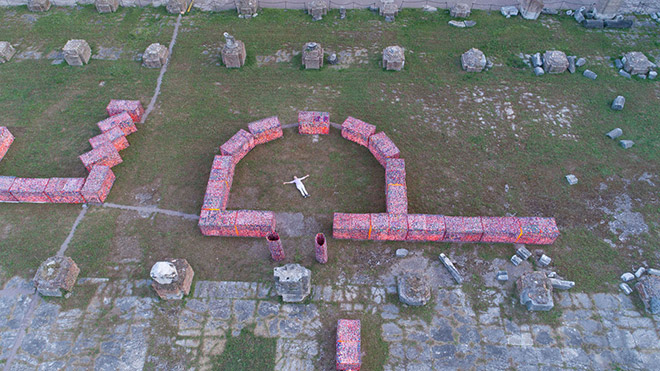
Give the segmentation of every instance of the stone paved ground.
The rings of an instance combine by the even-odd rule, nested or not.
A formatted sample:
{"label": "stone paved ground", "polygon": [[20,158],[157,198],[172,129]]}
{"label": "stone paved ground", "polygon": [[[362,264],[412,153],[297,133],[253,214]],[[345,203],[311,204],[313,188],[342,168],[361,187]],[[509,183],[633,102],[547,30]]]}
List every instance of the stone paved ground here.
{"label": "stone paved ground", "polygon": [[[33,315],[27,318],[27,331],[9,370],[29,370],[92,369],[99,370],[141,369],[147,366],[159,369],[188,369],[195,364],[200,369],[209,369],[211,357],[222,353],[227,336],[237,336],[243,328],[253,328],[257,336],[277,338],[276,370],[316,370],[323,350],[319,339],[334,338],[333,328],[324,328],[320,312],[329,308],[353,318],[359,318],[361,313],[377,314],[383,319],[381,336],[389,345],[389,356],[384,370],[514,369],[612,369],[618,366],[624,369],[655,369],[660,362],[660,322],[641,314],[626,295],[570,293],[555,294],[556,303],[561,309],[560,325],[555,328],[542,324],[516,324],[499,311],[512,303],[506,292],[488,288],[489,306],[476,315],[466,294],[459,288],[434,288],[432,306],[414,314],[391,302],[395,289],[393,285],[376,285],[314,286],[312,300],[307,304],[281,304],[269,283],[197,281],[192,296],[177,305],[159,303],[148,288],[148,281],[85,279],[80,281],[73,295],[83,295],[85,288],[94,293],[81,308],[63,309],[58,300],[45,300],[33,295],[29,283],[14,277],[0,293],[0,359],[6,363],[32,300],[38,300]],[[173,333],[163,332],[162,322],[172,323]],[[173,354],[181,354],[179,363],[172,363]],[[159,351],[165,345],[167,352]]]}

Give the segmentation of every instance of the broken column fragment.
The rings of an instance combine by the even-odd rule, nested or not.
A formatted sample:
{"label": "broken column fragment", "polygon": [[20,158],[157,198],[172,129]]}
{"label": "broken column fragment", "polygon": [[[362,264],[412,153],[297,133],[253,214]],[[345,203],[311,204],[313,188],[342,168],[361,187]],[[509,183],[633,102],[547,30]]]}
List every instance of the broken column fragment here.
{"label": "broken column fragment", "polygon": [[458,284],[462,284],[463,280],[463,279],[460,274],[451,261],[444,253],[439,254],[439,258],[446,268],[450,273],[456,282]]}

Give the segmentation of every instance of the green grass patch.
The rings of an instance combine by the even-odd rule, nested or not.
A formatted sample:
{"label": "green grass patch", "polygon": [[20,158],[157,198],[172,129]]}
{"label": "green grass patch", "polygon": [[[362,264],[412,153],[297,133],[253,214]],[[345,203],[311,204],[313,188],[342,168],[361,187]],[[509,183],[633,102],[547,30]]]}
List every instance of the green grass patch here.
{"label": "green grass patch", "polygon": [[212,359],[212,370],[217,371],[257,370],[272,370],[275,366],[275,356],[277,339],[258,337],[253,334],[253,329],[243,328],[239,336],[235,337],[232,336],[227,339],[224,350],[222,354]]}

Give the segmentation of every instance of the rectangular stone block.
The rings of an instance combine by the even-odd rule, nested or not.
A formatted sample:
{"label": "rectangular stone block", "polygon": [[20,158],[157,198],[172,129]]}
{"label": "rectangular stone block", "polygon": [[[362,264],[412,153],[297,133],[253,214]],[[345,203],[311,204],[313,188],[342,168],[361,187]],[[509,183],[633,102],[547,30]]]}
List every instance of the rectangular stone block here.
{"label": "rectangular stone block", "polygon": [[200,214],[198,225],[202,234],[208,236],[235,236],[237,235],[235,223],[238,212],[234,210],[230,211],[224,210],[202,210]]}
{"label": "rectangular stone block", "polygon": [[115,176],[111,169],[107,166],[97,165],[92,168],[87,177],[84,185],[80,192],[86,203],[102,204],[107,197],[115,181]]}
{"label": "rectangular stone block", "polygon": [[141,104],[140,100],[122,100],[112,99],[106,108],[106,110],[109,116],[113,116],[126,112],[130,115],[134,123],[138,123],[141,122],[144,113],[144,109]]}
{"label": "rectangular stone block", "polygon": [[361,325],[360,320],[355,320],[339,319],[337,326],[336,359],[336,370],[359,370],[361,366]]}
{"label": "rectangular stone block", "polygon": [[109,143],[113,145],[118,152],[129,147],[129,143],[126,138],[124,133],[119,127],[115,126],[107,132],[100,134],[89,139],[89,142],[92,148],[97,148],[105,144]]}
{"label": "rectangular stone block", "polygon": [[391,158],[385,160],[385,172],[386,188],[390,185],[401,185],[406,186],[406,179],[405,160],[398,158]]}
{"label": "rectangular stone block", "polygon": [[386,197],[386,209],[387,213],[400,214],[408,214],[408,208],[407,189],[405,185],[395,184],[391,184],[387,186]]}
{"label": "rectangular stone block", "polygon": [[81,66],[88,63],[91,57],[91,49],[89,45],[85,40],[77,39],[73,39],[68,41],[65,45],[62,50],[66,61],[70,66]]}
{"label": "rectangular stone block", "polygon": [[518,218],[514,217],[482,217],[483,234],[481,242],[490,243],[515,243],[522,234],[522,230]]}
{"label": "rectangular stone block", "polygon": [[408,231],[407,240],[428,241],[440,241],[444,240],[445,234],[445,223],[444,216],[440,215],[418,214],[408,214]]}
{"label": "rectangular stone block", "polygon": [[15,138],[14,137],[9,130],[5,127],[0,127],[0,161],[2,160],[9,149]]}
{"label": "rectangular stone block", "polygon": [[[0,41],[0,63],[5,63],[9,61],[15,54],[15,48],[8,42],[4,41]],[[0,5],[2,5],[1,3],[0,1]]]}
{"label": "rectangular stone block", "polygon": [[560,234],[554,218],[526,217],[522,217],[518,218],[520,222],[522,232],[520,236],[516,241],[516,243],[525,244],[552,244]]}
{"label": "rectangular stone block", "polygon": [[300,111],[298,114],[298,122],[299,134],[307,134],[311,135],[318,134],[329,134],[330,125],[329,116],[329,112],[305,111]]}
{"label": "rectangular stone block", "polygon": [[17,177],[11,176],[0,176],[0,201],[4,202],[11,201],[17,201],[17,199],[11,194],[10,190],[16,178]]}
{"label": "rectangular stone block", "polygon": [[202,210],[225,210],[227,206],[229,199],[230,189],[229,184],[225,181],[213,181],[209,180],[206,190],[203,203]]}
{"label": "rectangular stone block", "polygon": [[120,128],[126,137],[127,136],[137,131],[137,126],[136,128],[135,122],[131,115],[127,112],[120,112],[108,118],[97,123],[97,127],[98,126],[102,133],[106,133],[116,127]]}
{"label": "rectangular stone block", "polygon": [[399,150],[393,142],[384,132],[382,132],[373,135],[369,138],[369,142],[368,146],[369,150],[383,167],[385,167],[387,159],[392,158],[399,158],[400,152]]}
{"label": "rectangular stone block", "polygon": [[113,167],[123,162],[117,150],[113,144],[109,143],[105,143],[79,156],[79,158],[89,172],[95,166],[99,165]]}
{"label": "rectangular stone block", "polygon": [[237,164],[250,150],[254,148],[255,144],[254,136],[246,131],[241,129],[220,147],[221,154],[227,156],[232,156],[234,164]]}
{"label": "rectangular stone block", "polygon": [[367,123],[358,119],[349,116],[344,122],[342,126],[341,134],[344,138],[359,144],[363,146],[368,147],[369,143],[369,139],[376,131],[376,126]]}
{"label": "rectangular stone block", "polygon": [[15,178],[10,190],[11,195],[19,202],[42,203],[47,203],[51,202],[45,192],[49,179],[47,178]]}
{"label": "rectangular stone block", "polygon": [[238,237],[265,237],[270,233],[275,231],[276,225],[275,217],[273,212],[269,211],[243,210],[239,210],[236,219],[236,232]]}
{"label": "rectangular stone block", "polygon": [[334,213],[333,220],[333,238],[338,239],[352,239],[365,240],[370,239],[371,229],[371,218],[370,214],[358,214],[338,213]]}
{"label": "rectangular stone block", "polygon": [[406,240],[408,229],[407,214],[384,214],[371,214],[371,231],[369,239],[376,240],[382,240],[401,241]]}
{"label": "rectangular stone block", "polygon": [[119,5],[119,1],[117,0],[95,0],[95,6],[98,12],[101,13],[112,13],[116,11]]}
{"label": "rectangular stone block", "polygon": [[50,179],[45,189],[45,193],[53,203],[84,203],[85,201],[81,194],[81,192],[85,182],[85,178],[50,178]]}
{"label": "rectangular stone block", "polygon": [[483,227],[481,221],[481,217],[471,217],[449,216],[444,216],[446,229],[444,241],[451,242],[480,242],[483,234]]}
{"label": "rectangular stone block", "polygon": [[274,140],[283,136],[281,124],[277,116],[267,118],[253,122],[248,125],[249,132],[253,135],[254,139],[254,144],[257,145],[265,143]]}

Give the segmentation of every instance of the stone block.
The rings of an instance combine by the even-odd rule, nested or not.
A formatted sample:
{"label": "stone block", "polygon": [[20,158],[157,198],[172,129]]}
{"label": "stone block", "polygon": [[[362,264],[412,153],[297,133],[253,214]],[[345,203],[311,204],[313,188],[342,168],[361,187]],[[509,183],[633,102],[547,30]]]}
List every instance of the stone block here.
{"label": "stone block", "polygon": [[249,18],[257,16],[258,9],[259,3],[258,5],[258,0],[238,0],[237,5],[237,11],[240,17],[245,18]]}
{"label": "stone block", "polygon": [[282,137],[283,135],[281,124],[277,116],[273,116],[257,121],[248,124],[248,128],[249,132],[253,135],[255,145],[263,144],[276,139]]}
{"label": "stone block", "polygon": [[588,69],[583,72],[583,76],[584,76],[590,79],[595,80],[597,78],[597,74],[592,71]]}
{"label": "stone block", "polygon": [[647,74],[650,70],[651,64],[647,57],[643,53],[639,52],[630,52],[626,53],[622,59],[624,63],[624,70],[630,74],[633,75]]}
{"label": "stone block", "polygon": [[386,189],[386,209],[387,213],[396,214],[408,214],[408,208],[407,189],[405,185],[395,184],[391,184]]}
{"label": "stone block", "polygon": [[9,131],[7,127],[1,126],[0,127],[0,162],[6,154],[13,142],[15,138],[11,132]]}
{"label": "stone block", "polygon": [[311,293],[311,271],[308,269],[298,264],[288,264],[281,267],[275,267],[274,270],[275,288],[278,295],[282,296],[282,300],[285,302],[301,302]]}
{"label": "stone block", "polygon": [[238,235],[235,228],[235,222],[237,214],[237,211],[233,210],[206,210],[202,209],[200,213],[200,217],[198,223],[201,233],[206,236],[225,236],[229,237]]}
{"label": "stone block", "polygon": [[313,42],[309,42],[303,45],[302,54],[302,63],[305,69],[320,69],[323,65],[324,57],[324,53],[323,49],[319,43]]}
{"label": "stone block", "polygon": [[471,72],[481,72],[485,68],[487,61],[485,56],[483,52],[476,48],[472,48],[461,55],[461,64],[464,71]]}
{"label": "stone block", "polygon": [[285,259],[285,255],[282,244],[279,234],[275,232],[270,232],[266,237],[268,249],[271,255],[272,261],[281,261]]}
{"label": "stone block", "polygon": [[222,155],[227,156],[231,156],[235,165],[250,151],[254,148],[255,144],[254,136],[246,131],[241,129],[219,148]]}
{"label": "stone block", "polygon": [[536,20],[539,16],[543,10],[544,4],[542,0],[521,0],[520,5],[520,13],[523,18],[529,20]]}
{"label": "stone block", "polygon": [[605,135],[611,139],[615,139],[619,137],[623,134],[621,129],[619,128],[615,128]]}
{"label": "stone block", "polygon": [[11,60],[11,59],[15,54],[16,52],[14,47],[8,42],[4,41],[0,41],[0,63],[5,63]]}
{"label": "stone block", "polygon": [[28,0],[27,4],[28,6],[28,10],[34,12],[44,12],[49,10],[51,6],[51,4],[49,0]]}
{"label": "stone block", "polygon": [[222,61],[224,65],[228,68],[238,68],[242,67],[245,63],[246,57],[246,51],[245,46],[243,42],[239,40],[233,40],[230,42],[226,42],[221,52]]}
{"label": "stone block", "polygon": [[507,18],[509,18],[513,16],[517,16],[519,12],[517,7],[515,6],[505,6],[500,9],[501,14]]}
{"label": "stone block", "polygon": [[338,213],[334,213],[333,220],[333,238],[338,239],[353,239],[364,240],[371,239],[371,214],[358,214]]}
{"label": "stone block", "polygon": [[314,21],[321,20],[323,16],[327,14],[329,5],[327,0],[313,0],[306,4],[307,8],[307,13],[312,16]]}
{"label": "stone block", "polygon": [[190,293],[192,283],[194,275],[194,271],[186,259],[168,259],[163,262],[155,263],[168,263],[174,266],[174,270],[176,273],[164,279],[164,277],[155,277],[152,275],[153,280],[152,287],[160,298],[164,300],[181,300],[182,298]]}
{"label": "stone block", "polygon": [[33,283],[39,294],[43,296],[50,296],[61,297],[72,291],[78,277],[80,271],[75,262],[69,257],[59,256],[55,256],[49,258],[40,265],[33,280]]}
{"label": "stone block", "polygon": [[450,273],[458,285],[462,284],[463,280],[463,278],[455,267],[452,261],[443,253],[439,254],[439,258],[445,267]]}
{"label": "stone block", "polygon": [[349,116],[342,125],[341,134],[344,138],[359,144],[363,146],[368,147],[369,143],[369,139],[376,131],[376,126],[367,123],[358,119]]}
{"label": "stone block", "polygon": [[126,138],[124,133],[120,127],[116,126],[111,129],[103,133],[93,137],[88,140],[92,148],[96,148],[108,143],[112,144],[116,148],[117,152],[123,150],[129,147],[129,143]]}
{"label": "stone block", "polygon": [[660,314],[660,277],[653,275],[648,275],[641,278],[635,286],[639,296],[644,305],[647,312],[655,315]]}
{"label": "stone block", "polygon": [[387,159],[398,158],[400,157],[400,152],[398,148],[388,136],[384,132],[380,132],[371,136],[370,135],[368,146],[369,150],[383,167],[385,167]]}
{"label": "stone block", "polygon": [[169,53],[167,47],[158,43],[154,43],[149,45],[145,51],[142,58],[143,63],[141,64],[145,67],[150,68],[160,68],[166,64]]}
{"label": "stone block", "polygon": [[323,233],[318,233],[315,237],[315,257],[317,261],[322,264],[326,264],[328,260],[327,239]]}
{"label": "stone block", "polygon": [[565,72],[568,68],[569,64],[568,59],[565,53],[561,51],[554,50],[552,51],[546,51],[543,56],[543,67],[545,72],[553,74],[561,73]]}
{"label": "stone block", "polygon": [[50,200],[50,202],[57,203],[84,203],[85,201],[81,193],[83,187],[85,182],[85,178],[50,178],[44,192]]}
{"label": "stone block", "polygon": [[611,107],[613,110],[617,110],[619,111],[623,109],[625,104],[625,97],[621,96],[617,96],[612,103]]}
{"label": "stone block", "polygon": [[99,14],[100,13],[111,13],[115,12],[118,8],[119,4],[119,0],[95,0],[95,6]]}
{"label": "stone block", "polygon": [[116,148],[112,143],[105,143],[79,156],[79,158],[88,171],[91,171],[92,167],[99,165],[106,166],[111,168],[123,162],[123,161]]}
{"label": "stone block", "polygon": [[236,215],[235,224],[236,237],[259,237],[264,238],[276,230],[276,221],[273,212],[269,211],[247,210],[238,210]]}
{"label": "stone block", "polygon": [[381,0],[381,3],[379,9],[379,15],[387,18],[393,20],[396,15],[397,15],[399,10],[399,5],[395,4],[393,0]]}
{"label": "stone block", "polygon": [[64,58],[70,66],[81,66],[88,63],[91,57],[91,49],[89,45],[85,40],[77,39],[72,39],[67,42],[63,48]]}
{"label": "stone block", "polygon": [[15,178],[9,190],[12,196],[19,202],[40,203],[47,203],[51,202],[45,192],[45,190],[49,181],[49,178]]}
{"label": "stone block", "polygon": [[408,214],[408,234],[406,238],[407,240],[418,241],[442,241],[445,237],[445,221],[444,216],[440,215],[418,214]]}
{"label": "stone block", "polygon": [[520,257],[523,260],[527,260],[532,255],[530,251],[526,248],[524,246],[520,246],[517,250],[516,248],[516,255]]}
{"label": "stone block", "polygon": [[207,184],[206,190],[202,206],[202,210],[225,210],[227,206],[230,194],[230,183],[227,179],[219,180],[213,179],[219,177],[218,173],[223,173],[222,169],[217,171],[212,170],[211,175]]}
{"label": "stone block", "polygon": [[[124,100],[112,99],[106,108],[107,114],[111,116],[119,115],[125,112],[129,114],[134,123],[138,123],[141,122],[143,115],[145,111],[141,104],[140,100]],[[136,131],[138,129],[134,129],[132,132]]]}
{"label": "stone block", "polygon": [[14,182],[17,177],[11,176],[0,176],[0,202],[14,202],[18,201],[11,193],[10,189]]}
{"label": "stone block", "polygon": [[115,180],[115,176],[110,167],[97,165],[91,169],[80,192],[87,203],[102,204],[108,196],[109,192],[113,185]]}
{"label": "stone block", "polygon": [[619,143],[622,148],[627,149],[631,148],[634,144],[634,141],[630,140],[620,140]]}
{"label": "stone block", "polygon": [[481,220],[481,217],[444,216],[446,231],[444,241],[449,242],[480,242],[483,235],[483,228]]}
{"label": "stone block", "polygon": [[631,287],[628,284],[624,283],[620,283],[619,286],[619,288],[623,291],[625,295],[630,295],[633,291]]}
{"label": "stone block", "polygon": [[569,174],[565,176],[565,178],[567,181],[569,185],[575,185],[578,183],[578,179],[575,175],[571,174]]}
{"label": "stone block", "polygon": [[521,304],[525,306],[530,311],[548,311],[552,309],[554,305],[552,294],[553,290],[553,287],[549,279],[544,272],[536,271],[524,273],[521,277],[518,278],[516,287],[517,289]]}
{"label": "stone block", "polygon": [[456,18],[466,18],[470,16],[471,11],[471,7],[469,4],[465,3],[455,3],[450,9],[450,16]]}
{"label": "stone block", "polygon": [[404,49],[399,46],[389,46],[383,50],[383,55],[382,62],[384,70],[389,70],[400,71],[404,68],[405,62],[405,58]]}
{"label": "stone block", "polygon": [[166,8],[169,14],[184,14],[187,10],[190,5],[191,0],[168,0],[167,3]]}
{"label": "stone block", "polygon": [[315,135],[316,134],[329,134],[330,125],[329,114],[328,112],[306,111],[298,111],[298,124],[299,134]]}
{"label": "stone block", "polygon": [[399,301],[410,306],[422,306],[428,303],[431,297],[431,290],[428,282],[428,278],[418,273],[407,273],[397,277],[397,288]]}
{"label": "stone block", "polygon": [[521,231],[520,223],[516,217],[482,217],[483,234],[480,242],[489,243],[514,243],[520,237]]}
{"label": "stone block", "polygon": [[408,228],[407,214],[397,214],[381,213],[379,214],[371,214],[370,219],[370,229],[368,238],[374,240],[401,241],[406,240]]}
{"label": "stone block", "polygon": [[131,116],[128,112],[123,112],[121,113],[110,117],[97,123],[97,127],[98,126],[102,133],[107,133],[111,131],[116,128],[120,129],[124,136],[130,135],[138,130]]}
{"label": "stone block", "polygon": [[361,325],[360,320],[355,320],[339,319],[337,325],[336,359],[336,370],[356,371],[361,368]]}
{"label": "stone block", "polygon": [[560,234],[554,218],[524,217],[520,218],[518,218],[521,224],[521,234],[516,243],[525,244],[552,244]]}
{"label": "stone block", "polygon": [[540,258],[539,256],[538,262],[539,266],[543,267],[547,266],[551,263],[552,259],[548,256],[544,254],[542,254]]}

